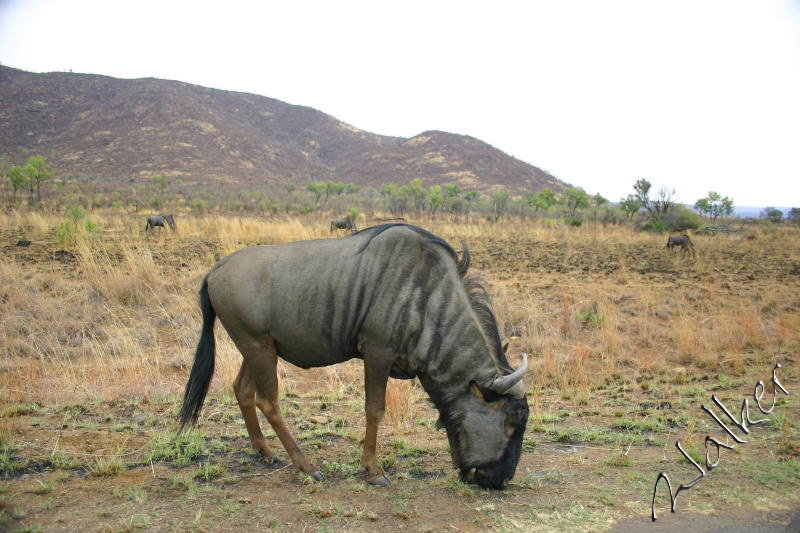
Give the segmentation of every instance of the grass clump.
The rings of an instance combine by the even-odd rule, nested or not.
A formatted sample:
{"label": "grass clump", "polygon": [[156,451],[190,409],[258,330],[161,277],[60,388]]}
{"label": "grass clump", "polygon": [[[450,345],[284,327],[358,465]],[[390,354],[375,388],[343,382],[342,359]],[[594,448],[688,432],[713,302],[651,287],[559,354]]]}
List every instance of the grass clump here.
{"label": "grass clump", "polygon": [[87,467],[91,474],[96,477],[112,477],[117,475],[126,469],[126,465],[121,457],[116,455],[109,457],[100,457],[90,461],[87,465]]}
{"label": "grass clump", "polygon": [[149,452],[147,458],[150,461],[164,461],[172,463],[179,466],[184,466],[189,464],[199,457],[210,455],[203,435],[195,431],[188,431],[177,435],[166,432],[154,435],[149,444]]}
{"label": "grass clump", "polygon": [[194,479],[201,479],[205,481],[210,481],[222,476],[226,472],[226,468],[223,464],[208,462],[202,462],[194,475]]}
{"label": "grass clump", "polygon": [[12,474],[22,470],[28,465],[28,460],[17,457],[14,453],[19,449],[16,445],[6,442],[0,448],[0,474]]}
{"label": "grass clump", "polygon": [[1,417],[7,418],[16,417],[34,414],[41,410],[41,406],[37,403],[21,403],[19,404],[9,405],[4,408],[0,414]]}
{"label": "grass clump", "polygon": [[626,454],[619,453],[610,457],[604,461],[607,465],[618,467],[629,467],[633,465],[631,457]]}

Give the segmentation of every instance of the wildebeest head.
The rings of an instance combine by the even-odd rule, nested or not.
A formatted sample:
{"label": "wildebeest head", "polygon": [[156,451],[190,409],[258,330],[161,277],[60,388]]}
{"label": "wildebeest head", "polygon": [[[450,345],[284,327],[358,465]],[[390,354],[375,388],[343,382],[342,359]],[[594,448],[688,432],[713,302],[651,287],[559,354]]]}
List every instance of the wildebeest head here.
{"label": "wildebeest head", "polygon": [[444,402],[436,402],[440,408],[439,426],[445,428],[450,445],[453,464],[459,469],[462,480],[475,483],[485,488],[503,489],[513,476],[520,458],[523,436],[528,418],[529,408],[521,380],[527,369],[527,355],[521,367],[507,376],[497,377],[489,383],[470,382],[466,388],[454,397]]}

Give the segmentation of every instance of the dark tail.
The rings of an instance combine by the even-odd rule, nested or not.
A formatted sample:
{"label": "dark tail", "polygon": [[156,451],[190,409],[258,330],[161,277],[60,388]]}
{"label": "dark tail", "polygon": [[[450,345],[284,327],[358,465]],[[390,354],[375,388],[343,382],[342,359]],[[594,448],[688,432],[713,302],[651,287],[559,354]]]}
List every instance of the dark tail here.
{"label": "dark tail", "polygon": [[203,317],[203,322],[201,334],[196,351],[194,361],[184,395],[183,403],[180,413],[180,427],[178,433],[182,432],[187,424],[194,425],[196,422],[203,405],[215,367],[215,349],[214,326],[216,315],[208,296],[208,281],[204,279],[199,293],[200,297],[200,305]]}

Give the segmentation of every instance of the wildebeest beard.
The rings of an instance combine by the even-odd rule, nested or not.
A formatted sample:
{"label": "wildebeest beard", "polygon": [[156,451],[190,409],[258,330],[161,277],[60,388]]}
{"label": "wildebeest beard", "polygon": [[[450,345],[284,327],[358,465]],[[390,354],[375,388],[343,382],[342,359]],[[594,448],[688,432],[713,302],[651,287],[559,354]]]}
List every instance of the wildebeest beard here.
{"label": "wildebeest beard", "polygon": [[437,424],[437,428],[446,430],[454,465],[459,469],[461,480],[475,483],[482,487],[502,490],[515,473],[520,458],[523,438],[527,423],[529,409],[526,397],[519,399],[497,394],[492,391],[481,388],[487,402],[502,402],[500,412],[504,415],[507,427],[513,429],[499,458],[485,461],[464,459],[467,453],[464,435],[464,419],[465,413],[460,409],[458,397],[448,402],[439,394],[429,392],[430,397],[440,414]]}

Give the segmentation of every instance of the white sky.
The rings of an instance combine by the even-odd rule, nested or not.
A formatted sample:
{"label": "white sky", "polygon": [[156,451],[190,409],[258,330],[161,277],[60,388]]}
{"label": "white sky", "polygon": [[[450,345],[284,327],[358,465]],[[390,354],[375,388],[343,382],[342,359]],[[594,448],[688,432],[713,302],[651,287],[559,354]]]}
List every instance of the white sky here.
{"label": "white sky", "polygon": [[800,3],[796,0],[709,0],[415,1],[224,1],[0,0],[0,63],[35,72],[67,70],[126,78],[154,77],[178,80],[210,87],[254,93],[315,108],[362,129],[381,134],[410,137],[430,128],[474,136],[592,193],[598,192],[615,201],[631,192],[635,179],[646,178],[655,186],[675,186],[679,200],[691,204],[712,189],[732,197],[737,205],[800,206]]}

